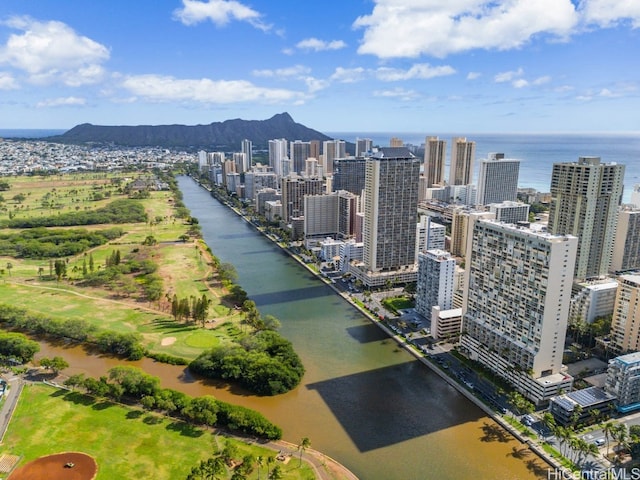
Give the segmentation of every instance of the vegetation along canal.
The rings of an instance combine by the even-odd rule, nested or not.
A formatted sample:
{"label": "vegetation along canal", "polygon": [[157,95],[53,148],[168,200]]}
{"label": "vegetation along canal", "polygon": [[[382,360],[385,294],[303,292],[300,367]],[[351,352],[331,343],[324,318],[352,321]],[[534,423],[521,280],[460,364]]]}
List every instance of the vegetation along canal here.
{"label": "vegetation along canal", "polygon": [[[182,177],[179,181],[184,203],[199,220],[205,240],[219,260],[234,264],[238,274],[238,282],[255,302],[262,313],[274,315],[282,322],[281,333],[291,341],[307,368],[301,386],[286,394],[273,397],[260,397],[213,382],[200,382],[185,374],[184,368],[157,364],[147,359],[134,363],[160,378],[163,386],[178,389],[193,395],[211,394],[222,400],[256,409],[283,428],[284,439],[296,443],[308,436],[313,447],[340,461],[363,480],[418,479],[511,479],[546,478],[546,464],[500,429],[492,420],[421,363],[401,349],[376,326],[234,213],[213,198],[190,178]],[[72,365],[71,373],[85,372],[94,376],[102,374],[118,360],[101,357],[87,357],[81,348],[62,350],[43,343],[40,355],[51,356],[61,353]]]}

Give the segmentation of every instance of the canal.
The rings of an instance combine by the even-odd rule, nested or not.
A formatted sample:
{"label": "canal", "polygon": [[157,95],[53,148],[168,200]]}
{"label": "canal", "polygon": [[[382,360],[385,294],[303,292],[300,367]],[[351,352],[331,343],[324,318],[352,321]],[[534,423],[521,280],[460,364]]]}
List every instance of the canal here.
{"label": "canal", "polygon": [[[547,467],[535,455],[507,434],[492,420],[429,369],[401,348],[347,302],[189,178],[181,177],[178,182],[186,205],[199,220],[205,240],[219,260],[234,264],[239,275],[238,282],[256,303],[262,314],[274,314],[282,323],[281,333],[291,341],[307,368],[302,384],[293,391],[274,397],[260,397],[214,382],[201,382],[191,377],[183,368],[159,364],[147,359],[132,363],[161,378],[162,386],[177,389],[193,395],[213,395],[222,400],[256,409],[283,428],[285,440],[298,444],[303,437],[309,437],[312,446],[342,463],[363,480],[482,479],[501,480],[547,478]],[[72,366],[68,373],[86,373],[97,376],[119,363],[116,359],[87,356],[81,348],[60,348],[42,343],[41,356],[63,355]]]}

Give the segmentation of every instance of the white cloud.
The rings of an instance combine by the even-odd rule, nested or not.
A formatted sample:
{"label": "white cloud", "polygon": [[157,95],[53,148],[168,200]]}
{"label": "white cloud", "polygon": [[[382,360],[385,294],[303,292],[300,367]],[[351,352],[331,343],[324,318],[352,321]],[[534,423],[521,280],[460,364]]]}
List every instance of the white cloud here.
{"label": "white cloud", "polygon": [[542,34],[557,38],[565,38],[575,30],[579,19],[571,0],[452,0],[445,2],[438,0],[375,0],[375,6],[371,14],[357,18],[352,26],[364,29],[364,36],[358,52],[362,54],[372,54],[382,58],[429,56],[442,57],[455,53],[478,49],[489,49],[506,50],[520,47]]}
{"label": "white cloud", "polygon": [[310,93],[313,93],[326,88],[329,86],[329,82],[325,80],[315,78],[311,76],[304,78],[305,83]]}
{"label": "white cloud", "polygon": [[308,38],[297,43],[296,46],[298,49],[305,50],[319,51],[334,50],[338,50],[346,47],[346,43],[341,40],[335,40],[327,42],[316,38]]}
{"label": "white cloud", "polygon": [[177,79],[173,77],[149,74],[126,77],[122,82],[122,87],[138,97],[160,102],[178,101],[202,103],[231,104],[251,101],[256,102],[273,103],[305,100],[305,93],[284,89],[274,89],[259,87],[247,81],[241,80],[213,80],[205,78],[201,79]]}
{"label": "white cloud", "polygon": [[182,0],[183,8],[176,9],[173,13],[175,18],[187,26],[194,25],[204,21],[209,20],[217,26],[223,26],[234,20],[247,22],[254,27],[264,31],[269,31],[272,27],[266,24],[262,21],[262,15],[255,10],[235,0],[209,0],[205,1],[195,0]]}
{"label": "white cloud", "polygon": [[521,68],[517,69],[519,70],[502,72],[495,75],[494,80],[497,84],[498,83],[510,82],[517,78],[522,76],[524,74],[524,70]]}
{"label": "white cloud", "polygon": [[625,20],[629,20],[634,28],[640,27],[640,3],[636,0],[582,0],[579,6],[579,10],[586,24],[594,24],[605,27],[612,26]]}
{"label": "white cloud", "polygon": [[390,90],[382,90],[374,91],[374,96],[379,97],[394,98],[398,98],[404,101],[408,101],[413,100],[421,96],[413,90],[408,90],[398,87]]}
{"label": "white cloud", "polygon": [[64,106],[82,106],[86,105],[86,99],[78,97],[61,97],[59,98],[48,99],[40,102],[35,105],[39,108],[44,108]]}
{"label": "white cloud", "polygon": [[480,77],[482,74],[478,72],[469,72],[467,75],[467,80],[474,80]]}
{"label": "white cloud", "polygon": [[562,85],[560,86],[555,88],[554,91],[559,93],[563,93],[571,91],[575,88],[574,87],[569,85]]}
{"label": "white cloud", "polygon": [[71,28],[65,24],[57,21],[40,22],[27,17],[14,17],[4,23],[9,27],[21,31],[21,34],[11,34],[5,45],[0,46],[0,63],[28,72],[30,81],[41,84],[59,81],[70,86],[77,86],[97,82],[103,77],[104,70],[101,64],[110,58],[109,50],[104,46],[87,37],[79,35]]}
{"label": "white cloud", "polygon": [[514,88],[523,88],[529,85],[529,82],[525,79],[517,79],[513,81],[512,84]]}
{"label": "white cloud", "polygon": [[277,78],[281,78],[298,77],[304,75],[306,75],[310,72],[309,68],[302,65],[297,65],[289,67],[277,69],[273,69],[253,70],[252,75],[259,77]]}
{"label": "white cloud", "polygon": [[331,74],[330,80],[335,81],[341,83],[354,83],[363,80],[366,74],[365,69],[361,67],[353,68],[349,68],[337,67],[332,75]]}
{"label": "white cloud", "polygon": [[532,82],[533,85],[537,86],[549,83],[551,81],[551,77],[547,75],[548,76],[542,76],[535,79]]}
{"label": "white cloud", "polygon": [[19,87],[18,83],[12,75],[6,72],[0,72],[0,90],[7,90],[18,89]]}
{"label": "white cloud", "polygon": [[375,74],[378,79],[384,81],[396,81],[414,79],[428,79],[441,76],[451,75],[455,73],[455,69],[447,65],[433,67],[428,64],[416,64],[407,70],[403,70],[386,67],[381,67],[377,69]]}

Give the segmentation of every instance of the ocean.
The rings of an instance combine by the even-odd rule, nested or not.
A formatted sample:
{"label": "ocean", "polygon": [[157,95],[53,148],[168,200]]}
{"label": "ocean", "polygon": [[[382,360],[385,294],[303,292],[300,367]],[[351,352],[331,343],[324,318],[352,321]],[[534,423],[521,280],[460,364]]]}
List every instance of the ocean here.
{"label": "ocean", "polygon": [[[445,177],[447,180],[450,158],[451,138],[465,135],[468,140],[476,141],[476,154],[475,177],[476,181],[479,169],[479,159],[488,158],[488,153],[497,152],[505,153],[505,157],[520,159],[519,186],[523,188],[530,187],[542,192],[549,192],[553,163],[577,161],[580,156],[599,156],[604,163],[625,164],[624,191],[623,202],[629,201],[633,185],[640,184],[640,133],[632,134],[471,134],[464,135],[456,134],[428,134],[447,140],[447,157]],[[405,144],[410,144],[420,147],[425,141],[425,134],[413,132],[326,132],[329,136],[353,142],[358,138],[371,138],[374,146],[388,146],[391,137],[401,138]]]}
{"label": "ocean", "polygon": [[[625,164],[625,187],[623,202],[629,201],[633,186],[640,183],[640,132],[633,134],[485,134],[468,134],[428,133],[447,141],[447,158],[445,178],[448,178],[451,138],[461,136],[476,142],[476,154],[475,179],[477,180],[480,159],[487,158],[489,153],[496,152],[504,153],[506,157],[520,159],[519,187],[531,187],[542,192],[548,192],[553,163],[575,161],[581,156],[598,156],[606,163]],[[387,146],[392,137],[400,138],[406,143],[419,147],[424,143],[426,134],[417,132],[323,132],[328,136],[354,142],[358,138],[371,138],[374,146]],[[0,129],[0,138],[40,138],[64,133],[67,130],[53,129]]]}
{"label": "ocean", "polygon": [[0,138],[23,138],[28,139],[37,138],[41,138],[58,135],[65,133],[68,129],[0,129]]}

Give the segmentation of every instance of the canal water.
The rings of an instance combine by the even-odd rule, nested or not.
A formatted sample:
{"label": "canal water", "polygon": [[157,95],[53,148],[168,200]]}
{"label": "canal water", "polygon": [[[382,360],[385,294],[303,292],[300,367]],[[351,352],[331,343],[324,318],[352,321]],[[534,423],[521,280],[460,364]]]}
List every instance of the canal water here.
{"label": "canal water", "polygon": [[[213,382],[201,382],[188,375],[183,368],[157,364],[147,359],[133,363],[161,378],[162,386],[181,390],[192,395],[211,394],[222,400],[256,409],[283,428],[285,440],[295,443],[308,436],[313,447],[341,462],[363,480],[481,479],[504,480],[547,478],[547,465],[501,429],[479,409],[395,343],[344,300],[189,178],[183,177],[178,180],[185,204],[199,220],[205,240],[217,257],[234,265],[238,273],[238,282],[256,303],[261,313],[275,315],[282,323],[281,333],[292,341],[307,370],[301,385],[290,393],[274,397],[260,397]],[[86,356],[81,348],[65,349],[43,344],[40,356],[62,354],[72,366],[68,373],[84,372],[99,376],[119,362],[115,359]]]}

